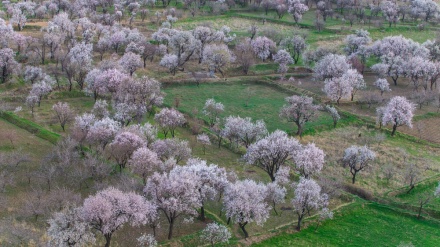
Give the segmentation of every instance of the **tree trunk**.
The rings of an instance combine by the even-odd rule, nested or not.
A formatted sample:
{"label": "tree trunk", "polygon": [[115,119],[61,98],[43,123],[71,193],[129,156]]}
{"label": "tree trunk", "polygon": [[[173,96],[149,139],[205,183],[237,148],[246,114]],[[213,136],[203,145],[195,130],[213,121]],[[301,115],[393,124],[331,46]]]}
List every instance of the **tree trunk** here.
{"label": "tree trunk", "polygon": [[273,202],[273,207],[274,211],[276,214],[277,216],[278,214],[278,213],[276,209],[276,204],[274,200]]}
{"label": "tree trunk", "polygon": [[110,233],[108,234],[103,235],[105,236],[106,244],[105,242],[105,247],[109,247],[110,245],[112,235]]}
{"label": "tree trunk", "polygon": [[245,227],[247,223],[247,222],[243,224],[239,223],[239,225],[245,236],[245,240],[246,239],[249,237],[248,233],[245,228]]}
{"label": "tree trunk", "polygon": [[352,178],[352,184],[355,184],[356,173],[353,173]]}
{"label": "tree trunk", "polygon": [[268,172],[269,176],[270,176],[271,182],[275,182],[275,174],[274,176],[273,172]]}
{"label": "tree trunk", "polygon": [[393,125],[393,129],[391,135],[392,136],[394,136],[397,128],[397,124],[395,124]]}
{"label": "tree trunk", "polygon": [[420,219],[421,213],[423,207],[423,203],[420,203],[420,208],[419,206],[418,212],[417,219]]}
{"label": "tree trunk", "polygon": [[302,216],[298,216],[298,220],[296,228],[297,231],[300,231],[301,229],[301,224],[303,216],[302,218]]}
{"label": "tree trunk", "polygon": [[303,129],[302,126],[300,124],[297,124],[298,129],[296,135],[300,136],[301,139],[302,136]]}
{"label": "tree trunk", "polygon": [[200,220],[203,221],[205,221],[205,213],[204,206],[201,206],[200,216]]}
{"label": "tree trunk", "polygon": [[415,187],[414,185],[410,185],[410,187],[408,191],[405,193],[409,194]]}
{"label": "tree trunk", "polygon": [[175,219],[171,219],[169,223],[169,229],[168,236],[168,240],[172,239],[173,230],[174,220]]}

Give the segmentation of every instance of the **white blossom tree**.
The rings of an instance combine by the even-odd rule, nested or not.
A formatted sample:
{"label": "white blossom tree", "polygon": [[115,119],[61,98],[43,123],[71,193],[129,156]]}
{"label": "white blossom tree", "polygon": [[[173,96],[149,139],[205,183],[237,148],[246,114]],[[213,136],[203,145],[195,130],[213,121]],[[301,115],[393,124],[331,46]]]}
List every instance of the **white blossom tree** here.
{"label": "white blossom tree", "polygon": [[255,55],[264,61],[270,56],[272,49],[273,51],[276,47],[276,46],[275,42],[268,38],[264,36],[260,36],[250,41],[250,43]]}
{"label": "white blossom tree", "polygon": [[54,111],[57,119],[63,131],[65,131],[65,126],[66,124],[74,119],[74,113],[72,109],[70,107],[68,103],[64,102],[58,102],[58,103],[53,105],[52,108]]}
{"label": "white blossom tree", "polygon": [[307,179],[321,171],[324,165],[325,161],[325,153],[320,148],[316,147],[314,143],[309,144],[302,147],[298,150],[293,153],[292,157],[296,167],[296,171],[298,172],[300,176],[307,178]]}
{"label": "white blossom tree", "polygon": [[393,128],[392,133],[392,137],[394,135],[398,126],[406,125],[411,128],[412,126],[412,120],[414,113],[413,113],[415,108],[414,104],[409,101],[404,97],[399,96],[394,96],[385,107],[383,112],[383,116],[381,121],[383,125],[392,124]]}
{"label": "white blossom tree", "polygon": [[15,54],[13,50],[9,48],[2,48],[4,49],[0,49],[0,84],[2,84],[8,82],[12,76],[13,75],[19,71],[20,65],[15,59]]}
{"label": "white blossom tree", "polygon": [[230,116],[226,118],[224,129],[222,131],[222,136],[228,138],[231,142],[235,141],[238,145],[239,142],[243,144],[246,148],[254,142],[264,137],[267,133],[267,129],[265,124],[263,120],[258,120],[253,124],[251,117],[242,118],[238,116],[237,117],[233,116]]}
{"label": "white blossom tree", "polygon": [[298,23],[302,18],[303,14],[309,10],[308,6],[305,4],[300,0],[289,0],[288,3],[288,7],[289,5],[288,11],[293,17],[295,21],[295,23]]}
{"label": "white blossom tree", "polygon": [[201,205],[197,191],[198,181],[194,173],[188,172],[184,172],[180,169],[175,168],[168,173],[155,173],[148,178],[144,191],[146,198],[150,199],[165,216],[166,219],[169,224],[168,233],[168,239],[172,239],[174,225],[177,219],[184,216],[196,216],[198,211],[194,208],[199,208]]}
{"label": "white blossom tree", "polygon": [[370,162],[374,160],[376,156],[374,152],[370,150],[367,146],[361,146],[363,147],[353,145],[345,150],[343,159],[342,159],[344,167],[349,167],[350,171],[352,175],[352,182],[354,185],[356,177],[356,176],[358,172],[362,170],[368,166]]}
{"label": "white blossom tree", "polygon": [[211,72],[214,73],[218,70],[221,74],[223,78],[224,76],[224,69],[228,67],[230,63],[234,62],[235,61],[235,57],[233,53],[229,50],[228,46],[224,44],[208,44],[204,49],[202,55],[202,63],[206,64]]}
{"label": "white blossom tree", "polygon": [[293,95],[285,98],[287,104],[283,106],[280,112],[279,116],[284,119],[285,119],[289,122],[294,122],[297,127],[297,132],[295,133],[301,137],[303,132],[304,125],[315,117],[316,113],[320,106],[313,104],[313,98],[306,96],[301,96]]}
{"label": "white blossom tree", "polygon": [[201,239],[204,241],[209,243],[213,247],[218,243],[228,243],[229,239],[231,238],[231,234],[227,227],[224,226],[214,222],[215,223],[209,223],[203,230],[201,235]]}
{"label": "white blossom tree", "polygon": [[175,129],[178,127],[183,125],[186,121],[184,115],[178,111],[174,109],[167,108],[163,108],[160,112],[156,114],[154,118],[155,120],[160,126],[166,138],[166,137],[169,132],[174,139],[175,136]]}
{"label": "white blossom tree", "polygon": [[255,221],[258,225],[262,225],[269,217],[270,206],[265,201],[266,194],[267,189],[265,185],[261,183],[256,183],[255,181],[246,179],[248,180],[238,181],[227,187],[223,200],[223,206],[226,213],[226,217],[232,219],[233,222],[237,223],[243,232],[246,239],[249,235],[245,228],[246,225]]}
{"label": "white blossom tree", "polygon": [[278,72],[280,72],[284,78],[285,73],[288,71],[288,65],[293,64],[294,62],[293,58],[290,55],[286,50],[279,50],[273,57],[274,62],[279,64],[279,67]]}
{"label": "white blossom tree", "polygon": [[249,146],[246,153],[243,158],[247,163],[255,166],[260,168],[268,174],[272,182],[276,180],[276,175],[278,172],[284,165],[291,153],[300,148],[300,144],[296,139],[289,137],[285,132],[277,130],[264,138]]}
{"label": "white blossom tree", "polygon": [[346,57],[342,55],[330,54],[328,54],[321,58],[316,64],[314,69],[315,77],[320,80],[330,79],[335,78],[341,77],[350,67]]}
{"label": "white blossom tree", "polygon": [[84,200],[83,205],[80,210],[80,216],[83,221],[89,224],[91,228],[101,233],[105,238],[106,242],[105,247],[109,247],[113,233],[120,229],[123,225],[128,224],[135,226],[144,225],[148,223],[147,215],[155,215],[157,212],[155,205],[147,201],[141,196],[131,192],[126,193],[111,187],[104,190],[100,191],[95,195],[90,196]]}
{"label": "white blossom tree", "polygon": [[329,112],[333,120],[333,125],[334,125],[333,127],[335,128],[337,124],[341,117],[340,116],[336,108],[332,106],[328,105],[326,105],[325,108],[327,112]]}
{"label": "white blossom tree", "polygon": [[288,37],[283,39],[280,43],[280,47],[284,49],[289,52],[294,61],[295,64],[297,64],[303,52],[307,49],[307,45],[305,39],[300,35],[295,35],[292,37]]}
{"label": "white blossom tree", "polygon": [[266,199],[267,202],[271,204],[277,216],[278,214],[278,213],[276,209],[277,204],[283,203],[285,200],[287,189],[284,187],[279,185],[277,181],[275,181],[267,184]]}
{"label": "white blossom tree", "polygon": [[91,231],[91,227],[88,223],[81,220],[80,217],[79,208],[68,207],[59,212],[54,213],[51,219],[48,220],[49,228],[47,229],[47,233],[50,239],[49,244],[63,247],[76,246],[86,246],[89,244],[95,244],[96,239],[94,235]]}
{"label": "white blossom tree", "polygon": [[204,106],[202,110],[202,112],[208,119],[209,124],[211,127],[215,125],[219,120],[219,115],[224,112],[224,105],[220,102],[216,102],[215,99],[211,98],[212,99],[207,99]]}
{"label": "white blossom tree", "polygon": [[121,58],[119,61],[119,63],[124,70],[131,76],[132,76],[134,72],[138,69],[142,67],[142,61],[141,56],[132,52],[126,52]]}
{"label": "white blossom tree", "polygon": [[384,92],[388,92],[391,91],[390,87],[389,87],[390,85],[387,80],[383,78],[380,78],[376,80],[374,84],[377,89],[378,87],[379,91],[380,89],[381,95],[382,96]]}
{"label": "white blossom tree", "polygon": [[297,215],[297,226],[296,228],[299,232],[301,229],[301,225],[303,220],[306,215],[310,215],[311,210],[317,210],[325,208],[328,206],[328,195],[324,193],[321,193],[321,188],[314,180],[301,177],[299,183],[294,185],[295,190],[294,193],[295,195],[291,202],[294,208],[294,211]]}

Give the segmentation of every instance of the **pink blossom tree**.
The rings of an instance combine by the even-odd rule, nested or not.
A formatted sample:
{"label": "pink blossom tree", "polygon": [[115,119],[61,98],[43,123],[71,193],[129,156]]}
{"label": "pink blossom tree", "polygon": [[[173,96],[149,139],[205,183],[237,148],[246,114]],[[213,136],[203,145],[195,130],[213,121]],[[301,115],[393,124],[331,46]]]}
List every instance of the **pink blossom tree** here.
{"label": "pink blossom tree", "polygon": [[90,225],[80,219],[80,208],[75,208],[69,207],[60,212],[56,212],[51,219],[48,220],[49,227],[46,234],[50,237],[49,244],[59,246],[84,246],[90,244],[95,244],[96,239],[94,235],[90,229]]}
{"label": "pink blossom tree", "polygon": [[380,78],[375,81],[374,86],[380,90],[381,94],[381,96],[382,96],[384,92],[388,92],[392,90],[389,87],[390,84],[389,84],[387,80],[383,78]]}
{"label": "pink blossom tree", "polygon": [[24,76],[24,80],[29,83],[33,84],[38,81],[44,78],[44,73],[42,69],[38,67],[30,66],[26,66],[25,69]]}
{"label": "pink blossom tree", "polygon": [[127,131],[122,131],[115,135],[114,140],[110,144],[110,149],[111,155],[119,166],[121,172],[126,165],[131,156],[135,150],[146,145],[146,141],[137,135]]}
{"label": "pink blossom tree", "polygon": [[197,180],[197,192],[201,207],[200,210],[200,219],[205,222],[205,205],[207,201],[213,201],[220,192],[224,191],[229,182],[228,182],[226,170],[214,164],[207,165],[206,161],[198,159],[189,159],[186,166],[180,168],[188,172],[194,173],[195,177]]}
{"label": "pink blossom tree", "polygon": [[15,54],[13,50],[9,48],[2,48],[4,49],[0,49],[0,84],[5,83],[9,81],[13,74],[17,73],[20,67],[20,65],[15,59]]}
{"label": "pink blossom tree", "polygon": [[423,86],[426,90],[428,86],[428,73],[427,69],[433,66],[433,63],[423,57],[419,56],[415,56],[408,59],[407,59],[403,67],[404,75],[409,78],[410,78],[413,84],[414,88],[416,92],[420,86]]}
{"label": "pink blossom tree", "polygon": [[285,0],[275,0],[273,4],[275,11],[278,16],[279,20],[280,19],[287,13],[289,8]]}
{"label": "pink blossom tree", "polygon": [[370,162],[374,160],[376,156],[374,152],[370,150],[367,146],[363,146],[363,147],[353,145],[345,150],[343,159],[342,159],[344,167],[348,166],[352,175],[352,182],[354,185],[357,173],[368,166]]}
{"label": "pink blossom tree", "polygon": [[[212,28],[204,26],[197,26],[193,31],[194,38],[200,41],[200,54],[204,54],[205,47],[210,44],[214,42],[217,42],[222,41],[225,36],[225,34],[221,31],[217,31],[212,29]],[[199,57],[199,63],[201,63],[203,57]]]}
{"label": "pink blossom tree", "polygon": [[75,119],[72,129],[71,134],[72,138],[79,143],[79,144],[82,149],[82,146],[86,140],[89,130],[96,120],[95,116],[93,114],[85,113],[82,115],[76,116]]}
{"label": "pink blossom tree", "polygon": [[97,117],[95,118],[102,119],[110,116],[110,114],[108,108],[108,104],[106,100],[96,100],[94,105],[92,109],[92,113]]}
{"label": "pink blossom tree", "polygon": [[236,57],[236,61],[241,67],[242,72],[247,75],[251,66],[255,63],[255,59],[252,45],[250,44],[250,40],[245,40],[244,42],[240,42],[240,43],[236,45],[234,52]]}
{"label": "pink blossom tree", "polygon": [[345,41],[346,46],[344,48],[345,52],[349,55],[356,54],[360,52],[362,48],[369,44],[371,41],[370,35],[368,31],[361,29],[355,31],[355,34],[351,34],[346,36]]}
{"label": "pink blossom tree", "polygon": [[277,216],[278,214],[278,213],[276,209],[277,204],[283,203],[285,200],[286,195],[287,191],[285,187],[281,186],[275,181],[268,184],[267,185],[266,197],[266,201],[271,204]]}
{"label": "pink blossom tree", "polygon": [[294,62],[293,58],[290,55],[286,50],[279,50],[273,57],[274,62],[279,64],[279,67],[278,72],[280,72],[284,78],[285,73],[288,71],[288,65],[293,64]]}
{"label": "pink blossom tree", "polygon": [[266,186],[261,183],[256,183],[255,181],[246,179],[248,180],[238,181],[227,187],[223,200],[223,209],[226,213],[226,217],[231,219],[239,225],[245,236],[246,239],[249,235],[245,228],[246,225],[255,221],[258,225],[262,225],[269,217],[270,206],[265,201],[267,190]]}
{"label": "pink blossom tree", "polygon": [[230,116],[226,118],[224,129],[222,131],[222,136],[228,138],[232,144],[233,140],[238,145],[239,142],[243,144],[246,148],[254,142],[261,139],[267,134],[266,126],[263,120],[258,120],[253,124],[251,117],[242,118],[238,116],[237,117],[233,116]]}
{"label": "pink blossom tree", "polygon": [[416,1],[412,1],[410,5],[412,14],[415,18],[420,17],[424,17],[424,21],[428,22],[431,18],[436,17],[439,12],[439,8],[438,4],[434,1],[430,0],[414,0]]}
{"label": "pink blossom tree", "polygon": [[337,124],[337,123],[340,119],[341,118],[336,108],[332,106],[328,105],[326,105],[325,108],[326,111],[329,112],[333,120],[333,127],[335,128]]}
{"label": "pink blossom tree", "polygon": [[289,0],[288,3],[288,7],[289,5],[288,11],[293,17],[295,21],[295,23],[298,23],[302,18],[303,14],[309,10],[308,6],[305,4],[300,0]]}
{"label": "pink blossom tree", "polygon": [[228,46],[224,44],[208,44],[204,49],[202,55],[202,62],[207,65],[208,65],[209,70],[213,73],[217,72],[218,70],[221,74],[223,78],[224,76],[224,72],[223,70],[229,66],[229,64],[235,61],[235,57],[233,53],[229,50]]}
{"label": "pink blossom tree", "polygon": [[38,97],[38,106],[40,106],[42,98],[47,95],[52,91],[52,85],[54,85],[54,81],[48,76],[47,75],[44,79],[32,85],[32,88],[29,94],[29,95],[33,95],[37,97]]}
{"label": "pink blossom tree", "polygon": [[204,134],[201,134],[197,135],[197,142],[201,144],[203,147],[203,153],[206,154],[205,151],[206,153],[206,147],[207,145],[211,145],[211,143],[210,139],[208,135],[203,133]]}
{"label": "pink blossom tree", "polygon": [[255,55],[264,61],[269,57],[271,53],[276,47],[276,46],[275,42],[268,38],[264,36],[260,36],[250,41],[251,45]]}
{"label": "pink blossom tree", "polygon": [[121,127],[120,123],[108,117],[104,117],[104,118],[98,120],[93,123],[90,127],[86,137],[87,143],[96,145],[102,149],[103,151],[107,145],[108,144],[113,140],[115,136],[119,131]]}
{"label": "pink blossom tree", "polygon": [[134,72],[138,69],[142,67],[142,61],[141,56],[132,52],[126,52],[121,58],[119,61],[119,63],[124,70],[131,76],[132,76]]}
{"label": "pink blossom tree", "polygon": [[348,62],[346,57],[342,55],[330,54],[328,54],[319,60],[316,64],[314,69],[315,77],[320,80],[330,79],[340,77],[349,69],[350,69],[350,66]]}
{"label": "pink blossom tree", "polygon": [[81,90],[83,90],[84,84],[85,79],[92,65],[92,54],[93,48],[92,44],[79,43],[72,47],[67,55],[67,57],[65,69],[66,75],[70,82],[69,87],[70,92],[72,88],[72,84],[69,78],[73,77],[79,86]]}
{"label": "pink blossom tree", "polygon": [[174,225],[177,219],[184,216],[196,216],[198,211],[194,208],[198,208],[201,206],[197,191],[198,180],[195,177],[194,173],[188,172],[184,172],[180,169],[175,168],[168,173],[155,173],[148,178],[144,191],[146,198],[150,199],[164,215],[169,224],[168,231],[168,239],[172,239]]}
{"label": "pink blossom tree", "polygon": [[59,102],[58,103],[53,105],[52,107],[53,111],[54,109],[55,115],[63,131],[65,131],[65,126],[66,124],[74,119],[74,113],[72,109],[70,107],[68,103],[64,102],[65,103]]}
{"label": "pink blossom tree", "polygon": [[160,112],[156,114],[154,118],[155,120],[160,126],[166,138],[166,137],[169,132],[174,139],[175,136],[175,132],[176,128],[182,126],[186,121],[184,115],[178,111],[174,109],[167,108],[163,108]]}
{"label": "pink blossom tree", "polygon": [[371,67],[373,71],[379,74],[379,76],[390,76],[394,83],[394,85],[397,85],[398,78],[404,75],[404,71],[405,61],[402,57],[393,55],[391,52],[389,55],[385,55],[381,57],[382,62],[374,65]]}
{"label": "pink blossom tree", "polygon": [[209,124],[211,127],[215,125],[219,120],[219,115],[224,112],[224,105],[220,102],[216,102],[215,99],[211,98],[212,99],[207,99],[204,106],[202,110],[202,112],[208,119]]}
{"label": "pink blossom tree", "polygon": [[299,142],[295,139],[288,136],[285,132],[278,130],[275,131],[264,138],[249,146],[243,158],[247,163],[258,167],[264,171],[268,174],[272,182],[276,180],[276,175],[280,169],[284,166],[289,156],[293,151],[298,150],[300,146]]}
{"label": "pink blossom tree", "polygon": [[328,204],[328,195],[321,192],[321,188],[314,180],[301,177],[299,183],[294,185],[295,190],[294,193],[295,195],[291,202],[294,208],[294,211],[297,215],[297,225],[296,229],[300,232],[302,221],[307,214],[311,215],[310,214],[311,211],[326,208]]}
{"label": "pink blossom tree", "polygon": [[25,104],[31,111],[32,116],[34,115],[34,111],[35,107],[38,103],[39,101],[39,97],[35,95],[31,94],[30,94],[26,97]]}
{"label": "pink blossom tree", "polygon": [[303,129],[305,124],[310,121],[315,117],[316,113],[320,106],[313,104],[313,98],[306,96],[300,96],[294,95],[285,98],[287,104],[283,106],[280,112],[279,116],[284,119],[285,119],[289,122],[294,122],[297,127],[297,135],[302,136]]}
{"label": "pink blossom tree", "polygon": [[399,7],[397,3],[392,1],[383,1],[380,6],[382,13],[387,21],[389,22],[389,26],[390,28],[393,23],[396,24],[399,19]]}
{"label": "pink blossom tree", "polygon": [[163,104],[164,95],[161,91],[161,83],[154,79],[145,76],[141,78],[131,79],[120,85],[117,91],[113,96],[113,101],[119,110],[117,113],[121,113],[121,117],[119,119],[127,124],[133,120],[141,122],[146,113],[151,110],[155,106],[159,106]]}
{"label": "pink blossom tree", "polygon": [[340,100],[344,98],[350,98],[351,94],[352,94],[353,88],[351,84],[351,81],[348,80],[348,77],[342,77],[344,76],[340,77],[337,77],[325,80],[325,84],[323,90],[331,100],[335,101],[339,105]]}
{"label": "pink blossom tree", "polygon": [[104,190],[100,191],[95,195],[90,196],[84,200],[83,206],[81,208],[81,216],[82,220],[90,225],[94,229],[104,235],[106,242],[105,247],[109,247],[113,233],[122,228],[125,224],[129,224],[133,226],[143,225],[147,223],[147,215],[153,215],[157,214],[156,207],[151,203],[145,200],[143,197],[132,192],[123,192],[117,189],[111,187]]}
{"label": "pink blossom tree", "polygon": [[191,157],[191,149],[189,145],[188,141],[176,139],[175,137],[171,139],[157,140],[152,144],[151,149],[158,154],[162,161],[173,160],[177,163],[186,160]]}
{"label": "pink blossom tree", "polygon": [[292,37],[288,37],[282,40],[280,44],[280,46],[284,49],[289,52],[294,61],[295,64],[297,64],[299,60],[302,53],[306,50],[307,46],[305,39],[300,35],[295,35]]}
{"label": "pink blossom tree", "polygon": [[164,67],[168,69],[171,74],[175,75],[176,71],[179,66],[178,58],[176,55],[172,54],[166,54],[161,60],[159,64],[159,65]]}
{"label": "pink blossom tree", "polygon": [[324,165],[325,161],[325,154],[320,148],[316,147],[314,143],[312,143],[302,147],[298,150],[293,153],[292,157],[294,162],[296,166],[296,171],[303,177],[307,178],[307,179],[321,171]]}
{"label": "pink blossom tree", "polygon": [[229,239],[231,238],[231,234],[227,227],[223,225],[213,222],[215,223],[211,223],[207,224],[206,228],[202,231],[201,239],[204,241],[208,242],[213,247],[218,243],[228,243]]}
{"label": "pink blossom tree", "polygon": [[162,171],[163,167],[163,162],[159,159],[158,155],[147,147],[142,147],[134,151],[128,163],[132,171],[143,179],[144,185],[146,185],[147,178],[155,172]]}
{"label": "pink blossom tree", "polygon": [[409,101],[404,97],[400,96],[394,96],[389,102],[386,106],[383,113],[382,123],[383,125],[392,124],[393,126],[393,130],[391,135],[394,136],[395,133],[398,126],[406,125],[412,129],[412,120],[414,113],[413,114],[415,108],[414,104]]}
{"label": "pink blossom tree", "polygon": [[18,29],[20,32],[26,24],[27,22],[27,17],[30,16],[34,15],[34,10],[36,6],[37,5],[33,2],[17,2],[19,3],[12,4],[12,15],[10,19],[10,23],[13,25],[17,23]]}

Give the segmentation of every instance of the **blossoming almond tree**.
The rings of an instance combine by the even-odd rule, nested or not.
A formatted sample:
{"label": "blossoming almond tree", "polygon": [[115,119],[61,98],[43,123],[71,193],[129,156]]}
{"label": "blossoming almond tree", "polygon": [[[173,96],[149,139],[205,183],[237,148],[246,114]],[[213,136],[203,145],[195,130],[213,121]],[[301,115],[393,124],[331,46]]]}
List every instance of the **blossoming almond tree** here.
{"label": "blossoming almond tree", "polygon": [[310,121],[315,117],[316,113],[320,106],[313,104],[313,98],[306,96],[300,96],[294,95],[290,97],[286,97],[287,104],[283,106],[280,112],[280,117],[287,120],[289,122],[294,122],[297,127],[297,135],[302,136],[303,129],[305,124]]}
{"label": "blossoming almond tree", "polygon": [[243,158],[247,163],[255,166],[260,168],[268,174],[272,182],[276,180],[276,175],[280,169],[284,166],[290,154],[296,150],[300,148],[299,142],[295,139],[288,136],[285,132],[277,130],[264,138],[249,146]]}
{"label": "blossoming almond tree", "polygon": [[255,181],[247,179],[243,181],[238,181],[227,187],[223,200],[223,206],[226,213],[226,217],[232,219],[233,222],[237,223],[243,232],[246,239],[249,235],[245,228],[246,225],[255,221],[258,225],[262,225],[269,217],[270,206],[265,201],[266,193],[267,189],[265,185],[261,183],[256,183]]}
{"label": "blossoming almond tree", "polygon": [[388,124],[392,124],[393,128],[391,135],[394,136],[398,126],[406,125],[412,129],[412,120],[414,113],[413,113],[415,108],[414,104],[409,101],[404,97],[400,96],[394,96],[389,102],[386,106],[383,112],[382,123],[384,125]]}
{"label": "blossoming almond tree", "polygon": [[84,200],[80,215],[83,221],[88,223],[92,228],[104,235],[106,242],[105,247],[109,247],[113,234],[127,223],[133,226],[143,225],[147,223],[147,215],[153,215],[157,214],[156,207],[151,203],[145,200],[143,197],[132,192],[127,193],[111,187],[104,190],[100,191],[95,195],[90,196]]}

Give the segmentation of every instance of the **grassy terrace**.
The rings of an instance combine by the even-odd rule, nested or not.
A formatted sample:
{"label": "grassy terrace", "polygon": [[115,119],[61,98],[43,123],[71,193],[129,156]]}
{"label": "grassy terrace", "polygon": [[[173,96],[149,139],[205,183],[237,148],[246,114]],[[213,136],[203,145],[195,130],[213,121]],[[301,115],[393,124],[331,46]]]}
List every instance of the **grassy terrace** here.
{"label": "grassy terrace", "polygon": [[346,207],[335,213],[334,220],[324,222],[322,226],[315,231],[316,222],[310,223],[310,227],[299,232],[292,232],[284,233],[255,245],[255,247],[272,246],[358,246],[397,246],[402,243],[411,243],[415,246],[438,246],[439,241],[438,236],[440,224],[437,220],[428,220],[420,221],[409,215],[394,210],[385,206],[373,203],[357,202]]}
{"label": "grassy terrace", "polygon": [[[231,115],[238,115],[242,117],[251,117],[254,121],[262,118],[265,122],[269,131],[273,131],[277,129],[295,133],[296,127],[293,123],[289,123],[280,119],[278,115],[281,108],[285,103],[285,98],[293,94],[277,87],[256,82],[255,83],[243,82],[231,82],[229,83],[220,83],[202,84],[198,87],[192,84],[169,86],[163,88],[167,95],[165,99],[165,104],[169,106],[173,106],[176,97],[180,99],[178,110],[191,114],[195,108],[198,110],[198,117],[203,117],[201,111],[206,100],[213,97],[217,102],[222,102],[225,106],[225,111],[221,117],[225,117]],[[317,130],[331,128],[333,123],[330,115],[325,112],[319,112],[316,119],[306,124],[304,133],[307,134],[313,133]],[[354,121],[353,117],[344,117],[339,123],[341,126]]]}

